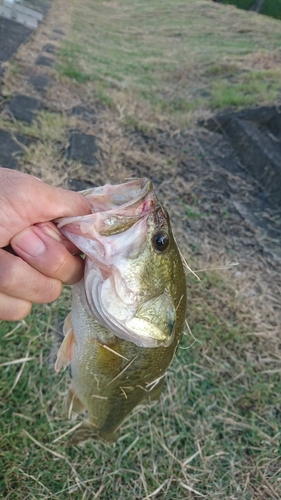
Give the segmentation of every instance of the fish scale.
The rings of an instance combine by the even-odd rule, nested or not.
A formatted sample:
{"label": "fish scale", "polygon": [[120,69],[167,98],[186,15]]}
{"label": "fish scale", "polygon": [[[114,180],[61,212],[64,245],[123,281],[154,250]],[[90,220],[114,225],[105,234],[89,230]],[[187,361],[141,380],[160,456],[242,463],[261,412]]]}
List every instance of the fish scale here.
{"label": "fish scale", "polygon": [[71,443],[78,443],[91,438],[101,438],[108,441],[116,440],[119,427],[135,406],[147,399],[157,399],[161,391],[165,374],[172,360],[182,335],[186,312],[186,282],[182,261],[172,233],[168,215],[155,195],[152,185],[147,179],[139,179],[115,186],[108,185],[84,192],[92,206],[92,215],[74,218],[64,218],[57,221],[61,232],[86,254],[85,276],[73,289],[72,310],[65,322],[65,338],[59,350],[55,370],[71,365],[72,380],[67,401],[68,413],[78,413],[86,409],[89,417],[75,431],[71,438]]}

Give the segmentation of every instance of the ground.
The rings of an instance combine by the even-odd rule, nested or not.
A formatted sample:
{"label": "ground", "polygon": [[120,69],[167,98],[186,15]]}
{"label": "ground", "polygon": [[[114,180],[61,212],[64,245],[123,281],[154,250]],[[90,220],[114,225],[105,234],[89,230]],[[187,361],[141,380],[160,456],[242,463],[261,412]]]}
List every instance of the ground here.
{"label": "ground", "polygon": [[[2,498],[21,499],[25,498],[178,499],[277,499],[281,497],[280,472],[280,315],[280,209],[272,205],[259,183],[249,175],[223,136],[198,126],[198,119],[209,117],[221,108],[260,104],[280,104],[280,23],[238,10],[233,24],[233,9],[205,1],[176,2],[173,8],[166,2],[95,2],[72,3],[56,0],[46,21],[8,65],[2,88],[0,128],[29,138],[17,167],[52,184],[66,187],[78,181],[100,185],[106,182],[119,182],[130,176],[147,176],[152,179],[159,197],[167,207],[179,246],[188,264],[200,279],[187,269],[188,325],[180,347],[166,377],[166,384],[159,402],[139,407],[125,421],[117,444],[90,442],[82,447],[69,447],[66,434],[76,423],[68,422],[63,402],[69,380],[67,373],[56,375],[52,368],[60,340],[62,322],[70,307],[70,290],[66,288],[60,299],[51,305],[36,308],[24,322],[0,324],[1,346],[1,425],[0,429],[2,470],[0,474]],[[7,103],[17,93],[39,98],[42,105],[31,125],[15,120],[7,109]],[[96,137],[96,164],[90,165],[68,156],[72,130]],[[36,66],[35,62],[47,42],[56,45],[55,67]],[[27,81],[31,73],[48,76],[50,83],[45,90],[37,90]],[[94,110],[94,116],[81,117],[70,113],[77,104]]]}

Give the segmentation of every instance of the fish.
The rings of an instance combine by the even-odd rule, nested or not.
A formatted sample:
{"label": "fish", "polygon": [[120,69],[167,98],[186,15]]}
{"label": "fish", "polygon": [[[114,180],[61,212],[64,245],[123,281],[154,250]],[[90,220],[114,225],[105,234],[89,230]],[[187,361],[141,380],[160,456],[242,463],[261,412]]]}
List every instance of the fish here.
{"label": "fish", "polygon": [[186,280],[181,255],[173,235],[168,214],[158,199],[149,178],[139,178],[115,185],[108,184],[81,192],[89,201],[92,213],[84,216],[62,218],[57,220],[57,226],[63,235],[78,247],[85,256],[85,267],[83,280],[73,286],[71,311],[64,322],[64,339],[58,351],[54,370],[66,369],[69,364],[72,378],[67,398],[68,414],[76,416],[86,410],[88,418],[81,423],[71,436],[70,443],[76,444],[95,437],[112,443],[117,440],[121,424],[135,407],[146,400],[156,400],[160,396],[166,372],[173,358],[183,333],[187,303]]}

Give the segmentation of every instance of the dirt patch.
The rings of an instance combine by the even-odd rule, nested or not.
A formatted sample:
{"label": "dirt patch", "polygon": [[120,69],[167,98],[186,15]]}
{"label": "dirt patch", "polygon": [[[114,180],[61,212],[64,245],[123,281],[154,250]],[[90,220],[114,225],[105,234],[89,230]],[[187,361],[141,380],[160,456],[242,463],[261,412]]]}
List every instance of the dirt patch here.
{"label": "dirt patch", "polygon": [[223,134],[227,137],[241,161],[245,169],[261,184],[271,203],[277,206],[281,206],[281,115],[279,107],[271,106],[252,109],[245,109],[239,112],[233,113],[220,114],[205,121],[199,122],[211,130],[219,132]]}

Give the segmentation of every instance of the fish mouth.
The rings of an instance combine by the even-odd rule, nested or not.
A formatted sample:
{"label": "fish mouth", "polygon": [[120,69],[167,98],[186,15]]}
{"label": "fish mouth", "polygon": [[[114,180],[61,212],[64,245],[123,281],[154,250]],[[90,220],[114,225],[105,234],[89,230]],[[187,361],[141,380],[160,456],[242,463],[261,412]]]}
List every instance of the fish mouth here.
{"label": "fish mouth", "polygon": [[[129,181],[128,182],[116,185],[107,185],[98,187],[93,190],[91,189],[79,192],[87,197],[92,209],[92,213],[116,210],[121,207],[127,210],[133,209],[139,206],[149,192],[153,190],[152,184],[150,180],[146,178],[142,178]],[[147,202],[144,201],[143,209],[147,208]]]}
{"label": "fish mouth", "polygon": [[[166,220],[166,216],[154,192],[151,181],[145,178],[141,178],[117,185],[107,185],[82,192],[90,203],[92,213],[86,216],[70,217],[63,218],[56,221],[61,232],[81,250],[87,256],[83,283],[88,311],[102,324],[121,339],[132,342],[141,347],[156,347],[169,345],[174,336],[175,320],[175,312],[172,300],[161,290],[154,296],[143,296],[138,280],[131,274],[132,262],[136,262],[147,246],[147,226],[156,223],[160,229]],[[161,318],[160,327],[153,323],[159,309]]]}
{"label": "fish mouth", "polygon": [[80,234],[92,236],[94,226],[95,234],[106,236],[110,236],[127,230],[138,221],[156,210],[159,203],[154,193],[152,184],[150,180],[146,178],[141,178],[117,185],[107,185],[79,192],[86,197],[90,204],[92,213],[88,215],[72,217],[66,217],[58,219],[54,221],[59,229],[64,233],[64,226],[67,231],[71,230],[71,233],[79,235]]}

